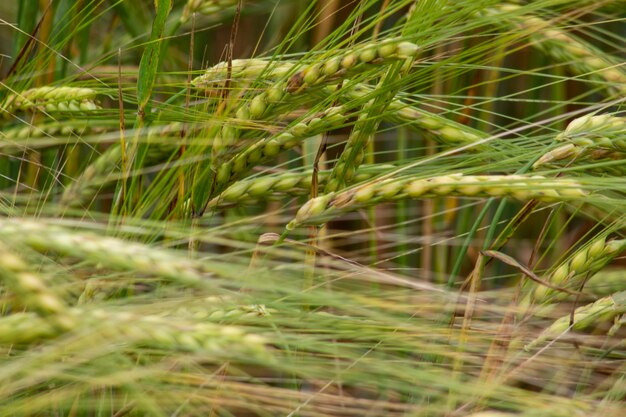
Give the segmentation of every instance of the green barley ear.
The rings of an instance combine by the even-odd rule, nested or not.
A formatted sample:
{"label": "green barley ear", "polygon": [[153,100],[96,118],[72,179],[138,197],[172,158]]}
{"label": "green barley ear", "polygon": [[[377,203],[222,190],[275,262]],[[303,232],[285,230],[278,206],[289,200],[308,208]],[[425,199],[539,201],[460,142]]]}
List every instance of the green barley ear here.
{"label": "green barley ear", "polygon": [[23,259],[13,252],[5,244],[0,244],[0,273],[2,280],[12,291],[23,306],[35,312],[53,326],[62,329],[73,327],[74,319],[68,315],[68,307],[59,295],[50,289],[46,281],[43,277],[31,270]]}
{"label": "green barley ear", "polygon": [[607,114],[601,115],[589,114],[576,119],[569,123],[565,130],[556,137],[556,141],[565,143],[542,156],[538,161],[534,163],[533,168],[537,168],[546,164],[561,160],[582,159],[616,158],[623,159],[626,155],[626,118]]}
{"label": "green barley ear", "polygon": [[0,318],[0,343],[13,344],[26,344],[39,342],[56,337],[60,334],[69,329],[61,329],[45,319],[34,313],[15,313]]}
{"label": "green barley ear", "polygon": [[[414,43],[394,38],[390,38],[375,42],[359,44],[347,50],[343,50],[327,56],[317,57],[315,62],[311,63],[292,61],[272,61],[264,59],[241,59],[232,61],[230,79],[237,84],[254,81],[258,79],[271,82],[280,81],[285,83],[284,93],[295,94],[305,91],[310,87],[323,85],[340,80],[349,78],[369,69],[373,65],[383,66],[393,62],[414,58],[419,54],[420,48]],[[228,74],[229,62],[222,62],[209,68],[201,75],[192,80],[192,85],[196,88],[204,90],[214,90],[223,87]]]}
{"label": "green barley ear", "polygon": [[[576,290],[590,277],[600,270],[626,249],[626,239],[616,239],[607,241],[603,235],[590,242],[571,256],[571,257],[556,268],[549,276],[548,281],[557,286],[565,286]],[[566,296],[562,293],[558,293],[551,289],[544,286],[538,286],[533,293],[535,302],[543,302],[549,299],[561,300]]]}
{"label": "green barley ear", "polygon": [[617,292],[626,291],[626,269],[620,267],[613,269],[603,268],[592,276],[589,279],[585,285],[585,290],[597,296],[606,296]]}
{"label": "green barley ear", "polygon": [[[227,188],[220,194],[209,202],[208,207],[217,207],[221,205],[225,205],[237,203],[247,203],[261,200],[265,200],[285,196],[300,196],[310,194],[312,178],[312,171],[309,170],[301,172],[288,172],[244,180],[239,180]],[[360,168],[354,178],[354,182],[362,182],[389,171],[395,168],[395,165],[383,164],[377,164],[373,165],[366,165]],[[323,186],[327,183],[330,176],[330,171],[322,171],[318,173],[319,186]]]}
{"label": "green barley ear", "polygon": [[22,92],[9,95],[1,105],[0,103],[0,109],[5,116],[16,111],[44,111],[50,113],[73,113],[90,112],[100,109],[100,106],[94,101],[97,94],[95,90],[87,88],[69,87],[40,87],[27,90]]}
{"label": "green barley ear", "polygon": [[[78,178],[65,189],[61,197],[60,204],[63,207],[76,208],[89,206],[101,190],[111,186],[120,178],[123,152],[120,144],[113,144],[98,156],[91,164],[87,166]],[[155,127],[148,130],[146,140],[150,146],[143,160],[143,166],[149,166],[161,162],[171,156],[173,152],[177,149],[177,145],[160,142],[156,143],[150,143],[158,137],[173,135],[179,132],[181,127],[180,123],[172,123],[163,127]]]}
{"label": "green barley ear", "polygon": [[558,62],[566,62],[574,73],[579,74],[605,85],[610,92],[623,95],[626,93],[626,72],[621,68],[620,60],[610,56],[605,52],[599,50],[588,43],[554,26],[553,22],[544,20],[539,17],[528,14],[520,15],[516,13],[522,7],[512,4],[506,4],[487,10],[488,15],[505,17],[498,20],[499,24],[506,24],[521,28],[528,32],[536,47]]}
{"label": "green barley ear", "polygon": [[[577,308],[573,315],[572,330],[583,330],[593,325],[603,321],[611,320],[617,316],[626,313],[626,291],[623,291],[601,299],[593,303]],[[546,329],[534,340],[525,346],[525,350],[531,350],[541,343],[559,336],[565,332],[570,328],[570,321],[572,317],[569,314],[558,319]]]}
{"label": "green barley ear", "polygon": [[0,220],[0,240],[25,245],[41,253],[54,252],[62,256],[69,256],[80,259],[92,264],[104,264],[113,269],[139,272],[155,276],[172,283],[185,286],[205,287],[209,285],[207,278],[210,274],[202,264],[173,252],[151,247],[140,243],[130,242],[121,239],[87,233],[80,233],[40,221],[34,221],[25,219]]}
{"label": "green barley ear", "polygon": [[250,355],[267,360],[271,359],[266,346],[267,341],[261,336],[248,333],[239,327],[194,320],[182,320],[176,317],[151,315],[139,315],[123,312],[116,313],[104,310],[84,310],[85,322],[108,322],[104,331],[114,337],[125,336],[129,343],[170,350],[172,349],[213,355],[226,356],[234,352]]}
{"label": "green barley ear", "polygon": [[237,4],[238,0],[188,0],[184,8],[180,19],[181,23],[187,22],[193,13],[197,13],[209,16],[213,14],[218,13],[234,6]]}
{"label": "green barley ear", "polygon": [[254,166],[272,159],[282,152],[294,148],[307,138],[331,129],[342,126],[350,115],[349,110],[343,106],[333,106],[322,112],[309,117],[288,127],[281,133],[259,140],[227,161],[221,164],[216,180],[216,192],[219,193],[236,179],[241,177],[251,170]]}
{"label": "green barley ear", "polygon": [[[421,179],[414,179],[410,177],[403,177],[371,182],[359,187],[333,194],[330,200],[311,200],[298,211],[295,219],[289,223],[291,228],[304,224],[319,224],[342,213],[382,203],[410,199],[419,199],[443,196],[490,197],[510,197],[524,202],[533,199],[546,202],[577,200],[583,199],[588,196],[582,185],[571,179],[558,178],[552,179],[540,176],[502,175],[465,176],[460,173]],[[325,204],[314,203],[314,201],[324,201]],[[311,210],[312,205],[316,210]]]}
{"label": "green barley ear", "polygon": [[[489,135],[465,125],[448,119],[437,114],[420,109],[396,97],[390,100],[387,111],[383,113],[383,118],[418,131],[425,131],[432,134],[439,143],[450,146],[460,146],[475,143],[481,140],[489,137]],[[374,88],[363,84],[357,84],[340,96],[340,100],[344,101],[360,99],[370,96],[375,92]],[[488,149],[488,146],[483,145],[478,145],[470,149],[478,151]]]}

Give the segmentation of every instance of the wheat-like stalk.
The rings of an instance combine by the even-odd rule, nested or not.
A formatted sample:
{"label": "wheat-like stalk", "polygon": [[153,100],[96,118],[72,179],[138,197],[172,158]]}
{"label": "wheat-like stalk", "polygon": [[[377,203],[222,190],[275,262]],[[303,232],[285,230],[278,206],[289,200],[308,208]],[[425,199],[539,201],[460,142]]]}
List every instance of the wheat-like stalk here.
{"label": "wheat-like stalk", "polygon": [[32,89],[9,95],[0,107],[5,116],[16,111],[29,111],[36,110],[45,111],[50,113],[57,112],[70,113],[91,112],[101,108],[94,100],[97,94],[95,90],[87,88],[71,87],[54,87],[46,86]]}
{"label": "wheat-like stalk", "polygon": [[611,294],[622,291],[626,291],[626,269],[617,267],[619,268],[611,269],[604,268],[589,278],[589,279],[585,285],[585,289],[595,295],[602,296],[610,295]]}
{"label": "wheat-like stalk", "polygon": [[[386,120],[398,123],[404,126],[421,131],[425,131],[433,134],[436,139],[443,144],[451,146],[465,145],[477,142],[488,137],[485,133],[460,123],[455,122],[437,114],[420,109],[397,97],[390,100],[387,110],[380,116]],[[362,84],[358,84],[348,89],[339,96],[340,100],[352,100],[359,99],[361,100],[370,96],[375,92],[375,88]],[[479,150],[486,149],[482,146],[477,146],[472,149]]]}
{"label": "wheat-like stalk", "polygon": [[[588,278],[599,271],[618,255],[626,249],[626,239],[615,239],[607,241],[605,236],[601,236],[593,240],[577,251],[567,260],[558,266],[550,275],[548,281],[557,286],[566,286],[573,289],[578,289],[584,282]],[[557,292],[544,286],[538,286],[534,292],[534,298],[535,302],[542,302],[553,298],[557,300],[564,298],[565,294]]]}
{"label": "wheat-like stalk", "polygon": [[[361,71],[367,70],[369,65],[383,65],[400,59],[415,58],[419,52],[419,48],[416,44],[394,38],[390,38],[380,41],[356,45],[350,49],[344,50],[330,56],[319,56],[315,62],[310,64],[296,61],[273,61],[265,59],[251,59],[233,60],[230,66],[230,79],[239,82],[252,81],[258,78],[269,81],[283,80],[285,91],[292,94],[311,86],[320,85],[340,79],[344,79],[355,75]],[[207,69],[205,73],[193,79],[192,84],[195,88],[211,90],[222,87],[228,76],[229,62],[221,62]]]}
{"label": "wheat-like stalk", "polygon": [[228,356],[234,351],[241,353],[268,358],[268,352],[265,346],[267,342],[261,336],[246,333],[242,328],[234,326],[216,324],[204,321],[192,320],[182,320],[174,316],[168,316],[137,314],[126,312],[114,312],[96,309],[90,311],[86,309],[87,320],[99,321],[106,320],[110,321],[106,331],[116,335],[120,335],[136,344],[166,349],[175,349]]}
{"label": "wheat-like stalk", "polygon": [[236,5],[239,0],[188,0],[184,8],[180,19],[181,23],[187,22],[193,13],[197,13],[209,16],[227,9]]}
{"label": "wheat-like stalk", "polygon": [[[309,170],[301,172],[288,172],[237,181],[227,188],[219,195],[209,202],[208,207],[216,207],[224,205],[262,200],[266,200],[275,197],[308,195],[310,192],[312,181],[312,171]],[[360,168],[358,172],[353,178],[353,182],[362,182],[395,168],[395,165],[381,164],[374,165],[366,165]],[[318,175],[319,186],[324,186],[329,178],[331,171],[320,171]]]}
{"label": "wheat-like stalk", "polygon": [[626,72],[621,68],[620,61],[605,52],[601,51],[579,38],[567,33],[554,25],[554,23],[529,14],[521,15],[516,14],[522,7],[511,4],[504,4],[492,9],[488,9],[488,13],[507,17],[499,21],[505,24],[512,24],[527,31],[536,46],[549,56],[557,61],[566,62],[573,72],[590,78],[606,85],[609,90],[621,95],[626,94]]}
{"label": "wheat-like stalk", "polygon": [[55,337],[71,328],[62,329],[56,326],[47,320],[34,313],[15,313],[7,316],[0,317],[0,343],[7,344],[27,344],[41,341]]}
{"label": "wheat-like stalk", "polygon": [[565,130],[556,136],[556,141],[564,144],[546,153],[534,163],[533,168],[537,168],[556,161],[576,159],[598,159],[603,158],[622,159],[626,158],[626,118],[607,114],[599,115],[589,114],[576,119],[569,123]]}
{"label": "wheat-like stalk", "polygon": [[205,265],[172,252],[137,243],[129,242],[115,238],[86,233],[80,233],[40,221],[34,221],[26,219],[0,220],[0,236],[6,243],[11,242],[26,245],[37,251],[44,253],[52,251],[61,255],[82,259],[97,265],[103,264],[110,268],[148,274],[182,285],[204,286],[208,284],[207,278],[209,274]]}
{"label": "wheat-like stalk", "polygon": [[67,314],[68,307],[61,297],[51,289],[44,278],[30,269],[24,260],[3,243],[0,243],[0,274],[3,282],[15,295],[21,304],[28,309],[35,312],[54,326],[64,329],[73,326],[73,319]]}
{"label": "wheat-like stalk", "polygon": [[534,340],[525,346],[525,350],[530,350],[545,341],[559,336],[570,329],[570,321],[573,319],[572,330],[583,330],[588,327],[603,321],[611,320],[615,317],[620,315],[626,313],[626,290],[603,298],[593,303],[580,307],[575,310],[573,315],[569,314],[558,319],[547,328]]}
{"label": "wheat-like stalk", "polygon": [[364,207],[397,200],[446,196],[489,197],[510,197],[523,201],[534,199],[549,202],[583,198],[589,195],[575,180],[561,178],[551,179],[540,176],[505,175],[465,176],[460,173],[422,179],[414,179],[410,177],[395,178],[374,182],[339,193],[331,193],[310,200],[299,209],[294,220],[289,223],[288,230],[302,224],[319,224],[339,214]]}
{"label": "wheat-like stalk", "polygon": [[[76,180],[65,189],[60,201],[61,206],[75,208],[90,204],[98,193],[102,189],[119,179],[121,174],[120,168],[122,163],[123,151],[121,144],[113,144],[97,157],[94,162],[87,166]],[[143,165],[148,166],[161,162],[171,156],[178,147],[172,139],[172,144],[162,141],[162,137],[177,133],[182,126],[178,123],[172,123],[164,127],[153,127],[147,131],[145,142],[149,146],[143,161]],[[159,141],[155,142],[158,136]]]}
{"label": "wheat-like stalk", "polygon": [[9,316],[0,318],[0,343],[23,344],[39,343],[59,336],[68,332],[80,333],[84,329],[90,330],[97,329],[99,334],[112,340],[123,339],[126,345],[144,346],[169,350],[178,350],[225,356],[229,356],[234,352],[268,359],[269,355],[264,338],[258,335],[246,333],[241,327],[219,324],[167,315],[138,314],[125,311],[115,311],[111,309],[89,309],[73,308],[68,313],[73,319],[70,326],[63,328],[56,327],[49,322],[31,313],[16,313]]}
{"label": "wheat-like stalk", "polygon": [[343,106],[334,106],[318,114],[309,117],[286,128],[282,133],[261,139],[239,153],[228,161],[220,165],[216,176],[217,191],[220,192],[234,180],[242,176],[253,167],[275,157],[279,154],[300,144],[302,140],[332,128],[342,126],[349,116],[349,109]]}

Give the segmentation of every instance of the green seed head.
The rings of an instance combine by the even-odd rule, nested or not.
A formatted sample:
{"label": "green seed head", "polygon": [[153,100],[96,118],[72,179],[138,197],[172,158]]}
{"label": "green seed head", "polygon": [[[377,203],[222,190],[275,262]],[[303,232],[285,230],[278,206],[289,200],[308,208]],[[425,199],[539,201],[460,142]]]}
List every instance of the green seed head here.
{"label": "green seed head", "polygon": [[626,239],[623,239],[619,240],[615,239],[610,241],[606,244],[603,254],[606,255],[610,255],[615,256],[615,255],[620,253],[626,249]]}
{"label": "green seed head", "polygon": [[428,130],[432,130],[441,129],[444,125],[444,123],[440,120],[430,117],[422,117],[417,120],[416,123],[421,127]]}
{"label": "green seed head", "polygon": [[406,190],[408,195],[413,198],[417,198],[422,196],[427,193],[430,189],[430,183],[425,180],[415,180],[410,182]]}
{"label": "green seed head", "polygon": [[241,120],[248,120],[251,118],[249,110],[247,106],[243,106],[239,108],[236,113],[236,117]]}
{"label": "green seed head", "polygon": [[462,131],[451,126],[443,126],[439,131],[440,135],[445,139],[452,142],[465,142],[466,139]]}
{"label": "green seed head", "polygon": [[221,184],[228,183],[230,179],[231,175],[232,164],[230,163],[227,163],[220,165],[217,175],[216,182]]}
{"label": "green seed head", "polygon": [[[294,136],[301,137],[307,136],[309,133],[309,127],[306,123],[300,122],[291,128],[291,132],[292,132]],[[283,143],[282,139],[281,138],[281,143]]]}
{"label": "green seed head", "polygon": [[234,159],[232,167],[232,172],[236,174],[244,172],[247,166],[246,157],[245,155],[239,155]]}
{"label": "green seed head", "polygon": [[569,264],[565,263],[555,270],[551,276],[551,280],[550,281],[555,284],[559,284],[564,282],[567,280],[570,273]]}

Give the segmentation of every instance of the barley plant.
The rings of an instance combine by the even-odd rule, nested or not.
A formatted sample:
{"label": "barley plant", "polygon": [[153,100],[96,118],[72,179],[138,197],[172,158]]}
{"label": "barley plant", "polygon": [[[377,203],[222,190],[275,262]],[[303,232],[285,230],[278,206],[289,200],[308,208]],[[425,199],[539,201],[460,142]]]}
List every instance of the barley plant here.
{"label": "barley plant", "polygon": [[0,416],[224,416],[623,417],[626,394],[626,5],[620,0],[15,0],[0,4]]}

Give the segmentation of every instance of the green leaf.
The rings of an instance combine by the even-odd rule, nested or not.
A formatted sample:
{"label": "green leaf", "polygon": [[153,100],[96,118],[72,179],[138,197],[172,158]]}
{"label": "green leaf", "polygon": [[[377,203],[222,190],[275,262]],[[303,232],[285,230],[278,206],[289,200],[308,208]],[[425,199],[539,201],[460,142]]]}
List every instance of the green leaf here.
{"label": "green leaf", "polygon": [[137,94],[140,118],[142,117],[150,100],[156,77],[161,49],[161,43],[167,18],[173,5],[172,0],[155,0],[156,16],[153,22],[151,35],[149,43],[144,51],[140,62],[137,89]]}

